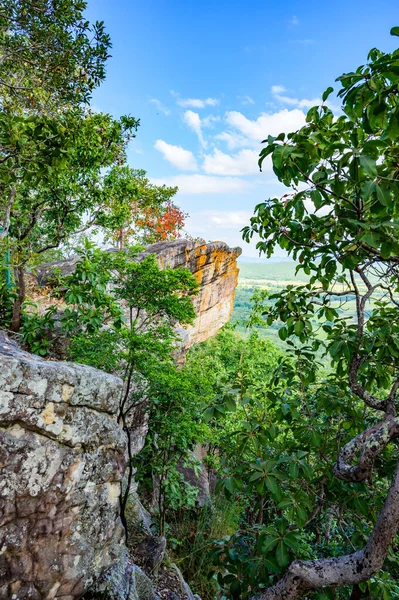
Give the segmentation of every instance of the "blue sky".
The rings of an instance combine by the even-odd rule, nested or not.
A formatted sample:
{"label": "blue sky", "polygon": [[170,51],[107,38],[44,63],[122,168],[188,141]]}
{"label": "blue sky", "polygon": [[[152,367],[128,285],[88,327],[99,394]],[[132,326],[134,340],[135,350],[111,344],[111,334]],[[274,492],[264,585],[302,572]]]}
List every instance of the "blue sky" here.
{"label": "blue sky", "polygon": [[[262,139],[268,135],[297,129],[304,123],[306,111],[313,105],[329,85],[333,85],[336,77],[365,63],[369,48],[377,47],[385,51],[395,49],[398,38],[389,36],[390,27],[399,25],[399,1],[342,0],[327,2],[308,0],[297,1],[179,0],[89,0],[88,17],[92,20],[104,20],[113,44],[106,80],[94,94],[93,107],[115,115],[130,114],[142,120],[139,131],[129,150],[129,162],[133,167],[145,169],[153,182],[180,186],[176,201],[191,216],[187,221],[187,232],[211,240],[223,240],[232,245],[241,245],[246,256],[257,256],[256,250],[241,241],[240,230],[248,221],[256,204],[271,196],[284,194],[284,189],[277,182],[268,163],[261,174],[256,165]],[[339,103],[332,98],[332,109],[339,110]]]}

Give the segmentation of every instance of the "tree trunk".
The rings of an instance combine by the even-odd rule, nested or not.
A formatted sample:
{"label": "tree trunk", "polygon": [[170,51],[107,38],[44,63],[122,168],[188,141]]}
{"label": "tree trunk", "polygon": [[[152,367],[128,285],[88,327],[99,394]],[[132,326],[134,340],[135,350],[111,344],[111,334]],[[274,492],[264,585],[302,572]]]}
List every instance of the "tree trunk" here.
{"label": "tree trunk", "polygon": [[368,580],[381,569],[389,549],[399,528],[399,461],[392,484],[374,529],[364,549],[357,551],[352,554],[336,558],[307,561],[295,561],[289,566],[285,575],[279,582],[270,588],[263,594],[257,597],[257,600],[297,600],[303,597],[307,591],[328,587],[337,587],[357,584]]}
{"label": "tree trunk", "polygon": [[11,212],[16,195],[16,189],[12,188],[10,191],[9,201],[5,207],[3,214],[3,219],[0,228],[0,239],[4,239],[8,234],[10,226]]}
{"label": "tree trunk", "polygon": [[362,596],[362,593],[358,585],[357,584],[353,586],[353,587],[351,595],[350,600],[361,600]]}
{"label": "tree trunk", "polygon": [[26,294],[25,281],[24,277],[25,273],[24,265],[17,265],[14,269],[15,278],[16,290],[17,295],[14,301],[12,317],[11,326],[11,331],[18,332],[21,326],[21,312],[22,306],[24,302]]}

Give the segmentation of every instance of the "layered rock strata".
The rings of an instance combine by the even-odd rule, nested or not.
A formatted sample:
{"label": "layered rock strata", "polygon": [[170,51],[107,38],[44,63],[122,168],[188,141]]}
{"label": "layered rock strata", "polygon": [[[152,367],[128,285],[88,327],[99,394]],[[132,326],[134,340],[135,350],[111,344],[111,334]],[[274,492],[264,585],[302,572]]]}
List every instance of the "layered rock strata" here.
{"label": "layered rock strata", "polygon": [[238,272],[237,259],[241,252],[241,248],[230,248],[226,243],[217,241],[206,243],[203,239],[195,241],[180,239],[175,241],[163,242],[151,245],[139,255],[139,259],[149,254],[156,254],[160,266],[175,268],[184,266],[193,273],[200,287],[199,294],[194,300],[194,304],[196,315],[193,325],[180,330],[185,351],[194,344],[201,342],[215,335],[221,327],[229,321],[234,306],[234,294],[238,281]]}
{"label": "layered rock strata", "polygon": [[123,384],[120,379],[89,367],[68,363],[46,361],[22,351],[4,335],[0,337],[0,600],[74,600],[80,597],[101,572],[117,560],[122,550],[124,535],[119,516],[120,484],[125,466],[126,438],[115,417]]}

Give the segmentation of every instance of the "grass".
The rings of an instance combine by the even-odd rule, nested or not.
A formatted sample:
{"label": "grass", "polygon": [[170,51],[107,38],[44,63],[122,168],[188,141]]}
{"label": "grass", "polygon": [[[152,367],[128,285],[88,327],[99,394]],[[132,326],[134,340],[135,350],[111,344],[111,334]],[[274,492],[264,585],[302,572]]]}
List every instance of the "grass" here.
{"label": "grass", "polygon": [[183,510],[168,518],[169,532],[168,548],[172,559],[182,572],[194,593],[198,594],[204,600],[212,600],[217,596],[218,588],[216,580],[208,577],[211,566],[210,554],[213,540],[218,540],[231,535],[238,530],[242,508],[239,504],[227,501],[223,496],[213,496],[212,504],[189,511]]}

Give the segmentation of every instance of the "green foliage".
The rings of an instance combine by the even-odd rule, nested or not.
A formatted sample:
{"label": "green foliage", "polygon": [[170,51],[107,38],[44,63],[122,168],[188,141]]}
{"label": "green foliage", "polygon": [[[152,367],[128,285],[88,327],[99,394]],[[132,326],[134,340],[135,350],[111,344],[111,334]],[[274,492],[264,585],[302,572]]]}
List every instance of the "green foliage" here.
{"label": "green foliage", "polygon": [[144,448],[133,460],[138,472],[136,478],[140,481],[143,491],[146,487],[153,497],[152,504],[156,515],[160,533],[164,535],[167,517],[177,509],[193,507],[198,493],[198,489],[185,482],[181,471],[181,467],[190,467],[195,471],[197,462],[192,452],[197,444],[206,443],[208,436],[208,428],[201,420],[202,406],[198,399],[191,375],[185,368],[179,370],[173,363],[167,362],[163,364],[158,361],[151,372],[147,371],[148,395],[147,411],[149,427]]}
{"label": "green foliage", "polygon": [[0,88],[3,99],[3,105],[18,104],[19,109],[44,107],[48,110],[63,103],[87,102],[93,89],[105,78],[105,64],[110,46],[110,37],[105,33],[103,22],[96,22],[93,26],[84,18],[87,2],[80,0],[64,0],[60,3],[46,0],[4,0],[0,10],[0,45],[2,57],[0,68]]}
{"label": "green foliage", "polygon": [[219,595],[220,589],[216,576],[210,572],[214,555],[212,549],[212,540],[229,537],[239,529],[240,515],[242,508],[239,503],[231,503],[222,496],[217,495],[212,497],[212,503],[204,506],[189,510],[181,510],[168,514],[168,542],[173,561],[179,566],[194,593],[198,594],[204,600],[212,600]]}
{"label": "green foliage", "polygon": [[32,352],[41,356],[47,356],[51,348],[52,342],[51,335],[55,328],[55,323],[54,319],[56,311],[55,306],[51,306],[41,314],[35,311],[23,313],[21,335],[25,346]]}
{"label": "green foliage", "polygon": [[[228,392],[222,392],[203,414],[211,430],[208,438],[217,450],[211,465],[217,470],[219,478],[218,489],[224,493],[227,500],[243,506],[240,529],[214,545],[212,579],[216,578],[227,598],[246,598],[268,586],[293,558],[310,559],[317,553],[327,557],[349,552],[354,545],[363,543],[377,517],[387,490],[387,484],[395,465],[388,452],[384,452],[377,485],[371,491],[363,484],[348,484],[336,479],[331,472],[331,465],[336,458],[337,444],[343,444],[355,436],[364,423],[363,403],[349,403],[345,386],[337,385],[334,374],[322,371],[316,376],[318,366],[310,352],[293,348],[291,353],[283,354],[253,333],[243,340],[232,329],[226,328],[216,338],[191,351],[187,366],[196,369],[192,359],[198,357],[213,390],[215,383],[224,391],[226,378],[231,387]],[[262,310],[259,302],[268,303],[270,299],[256,297],[255,316]],[[207,371],[207,356],[212,357],[213,375]]]}
{"label": "green foliage", "polygon": [[64,0],[60,3],[44,0],[6,0],[0,9],[0,146],[2,157],[0,168],[0,253],[6,247],[11,250],[13,269],[15,273],[15,296],[11,327],[16,332],[20,326],[20,312],[25,296],[23,276],[26,263],[38,254],[57,247],[80,230],[90,227],[94,222],[100,207],[105,205],[104,192],[101,188],[103,170],[124,162],[126,145],[138,126],[138,121],[130,116],[115,120],[110,115],[94,114],[84,106],[90,99],[93,89],[104,79],[110,41],[101,22],[92,25],[82,16],[87,3],[80,0]]}
{"label": "green foliage", "polygon": [[[281,360],[262,403],[265,415],[257,422],[254,399],[245,406],[250,415],[236,440],[246,440],[245,445],[233,446],[224,486],[228,495],[259,493],[265,499],[259,503],[257,545],[252,542],[246,564],[255,568],[260,553],[270,563],[254,578],[250,570],[239,579],[249,587],[272,584],[273,567],[282,570],[293,557],[304,558],[303,538],[312,544],[311,557],[344,555],[364,546],[376,522],[393,474],[395,458],[387,447],[379,454],[372,488],[341,475],[337,465],[333,476],[331,466],[343,446],[377,421],[373,410],[394,411],[398,375],[399,320],[398,315],[398,238],[399,154],[397,130],[399,123],[397,92],[399,80],[399,49],[388,55],[374,49],[369,53],[369,64],[339,78],[344,114],[336,118],[325,105],[309,109],[306,127],[287,135],[268,136],[260,156],[259,165],[271,154],[274,171],[280,181],[293,190],[281,199],[271,199],[257,206],[250,226],[243,229],[244,240],[259,236],[257,248],[270,257],[278,246],[297,262],[297,272],[303,272],[308,280],[298,285],[291,284],[265,299],[263,312],[266,325],[281,324],[277,335],[287,346],[287,355]],[[383,588],[376,577],[366,585],[379,598]],[[321,372],[319,361],[324,356],[332,367]],[[232,581],[229,592],[238,596],[243,591]],[[356,308],[345,314],[345,304],[348,300]],[[391,575],[382,573],[380,579],[389,582]],[[315,596],[329,598],[330,590]],[[331,92],[330,87],[323,96],[324,102]]]}
{"label": "green foliage", "polygon": [[152,215],[161,215],[177,192],[177,187],[158,186],[150,183],[145,171],[133,169],[127,165],[113,167],[106,175],[103,183],[106,200],[105,204],[99,213],[96,221],[104,230],[106,237],[121,248],[132,243],[141,243],[146,244],[154,242],[154,231],[157,220]]}
{"label": "green foliage", "polygon": [[[2,265],[0,263],[0,328],[8,329],[11,323],[12,315],[12,308],[14,300],[14,295],[13,290],[8,287],[6,283],[6,270],[8,266],[4,260]],[[3,256],[5,257],[5,253]]]}
{"label": "green foliage", "polygon": [[[58,285],[53,292],[54,296],[62,298],[64,308],[59,317],[59,335],[64,335],[71,339],[70,358],[104,369],[104,358],[113,371],[127,358],[141,372],[150,370],[151,356],[168,356],[172,350],[175,336],[172,326],[175,322],[186,324],[192,321],[194,314],[191,296],[196,293],[197,285],[191,273],[185,269],[160,269],[154,255],[149,255],[139,262],[135,259],[140,248],[131,248],[123,252],[103,252],[87,239],[78,254],[79,258],[72,275],[58,281]],[[28,348],[32,350],[33,340],[38,351],[41,339],[43,344],[39,353],[45,355],[50,348],[45,331],[54,328],[55,306],[51,306],[41,316],[31,310],[25,311],[22,333]],[[98,348],[97,359],[94,353]]]}

